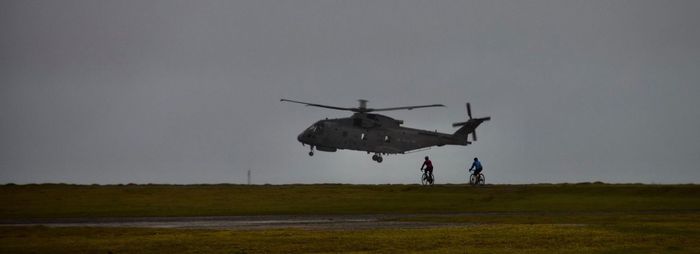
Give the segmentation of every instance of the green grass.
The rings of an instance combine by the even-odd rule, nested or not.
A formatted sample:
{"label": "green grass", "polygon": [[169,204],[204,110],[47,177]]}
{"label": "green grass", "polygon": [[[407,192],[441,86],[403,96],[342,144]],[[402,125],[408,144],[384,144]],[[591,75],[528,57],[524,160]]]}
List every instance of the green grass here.
{"label": "green grass", "polygon": [[431,213],[444,213],[494,211],[517,211],[578,212],[599,211],[614,212],[637,211],[661,211],[700,210],[700,185],[633,185],[584,184],[500,185],[477,187],[458,185],[442,185],[427,187],[415,185],[286,185],[255,186],[235,185],[148,185],[116,186],[50,185],[10,185],[0,186],[0,219],[27,218],[84,217],[165,216],[214,216],[237,215],[304,214]]}
{"label": "green grass", "polygon": [[222,253],[363,253],[367,252],[386,253],[409,253],[413,252],[428,253],[696,253],[700,252],[700,222],[694,214],[692,219],[670,216],[638,221],[631,217],[617,222],[580,225],[576,224],[522,223],[490,223],[428,229],[390,229],[337,231],[288,229],[256,230],[249,231],[117,228],[62,228],[28,227],[0,228],[0,253]]}
{"label": "green grass", "polygon": [[0,253],[336,253],[340,252],[353,253],[570,253],[700,253],[700,187],[695,185],[673,185],[543,184],[539,185],[505,185],[474,187],[459,185],[444,185],[428,187],[413,185],[292,185],[270,186],[214,185],[184,185],[85,186],[73,185],[8,185],[0,187],[0,219],[78,217],[252,215],[275,214],[366,214],[389,213],[418,215],[399,217],[403,220],[445,223],[445,227],[422,229],[320,230],[288,229],[240,230],[149,229],[145,228],[58,228],[38,226],[28,227],[0,227]]}

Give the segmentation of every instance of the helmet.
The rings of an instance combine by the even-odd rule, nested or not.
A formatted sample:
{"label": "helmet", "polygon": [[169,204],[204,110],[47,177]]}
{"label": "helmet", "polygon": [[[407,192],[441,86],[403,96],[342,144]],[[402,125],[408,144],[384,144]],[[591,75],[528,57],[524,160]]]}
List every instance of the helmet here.
{"label": "helmet", "polygon": [[475,156],[474,161],[478,161],[478,158],[476,157]]}
{"label": "helmet", "polygon": [[430,158],[427,156],[425,156],[425,160],[428,160]]}

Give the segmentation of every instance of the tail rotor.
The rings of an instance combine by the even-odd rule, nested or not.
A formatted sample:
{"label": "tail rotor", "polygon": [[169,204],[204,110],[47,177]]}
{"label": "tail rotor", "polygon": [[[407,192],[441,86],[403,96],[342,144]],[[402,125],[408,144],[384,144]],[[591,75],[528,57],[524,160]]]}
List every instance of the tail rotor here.
{"label": "tail rotor", "polygon": [[471,121],[472,117],[470,103],[469,104],[467,101],[466,106],[468,117]]}
{"label": "tail rotor", "polygon": [[468,119],[468,121],[463,122],[453,123],[453,127],[457,127],[462,126],[454,135],[463,136],[468,140],[469,134],[472,134],[473,141],[477,141],[476,129],[482,122],[487,121],[491,119],[490,117],[478,118],[473,118],[472,116],[470,103],[466,103],[466,107]]}
{"label": "tail rotor", "polygon": [[[467,113],[470,121],[471,119],[472,121],[472,117],[470,103],[467,102],[466,105]],[[473,132],[472,130],[472,133],[473,141],[477,141],[477,138],[475,128]]]}

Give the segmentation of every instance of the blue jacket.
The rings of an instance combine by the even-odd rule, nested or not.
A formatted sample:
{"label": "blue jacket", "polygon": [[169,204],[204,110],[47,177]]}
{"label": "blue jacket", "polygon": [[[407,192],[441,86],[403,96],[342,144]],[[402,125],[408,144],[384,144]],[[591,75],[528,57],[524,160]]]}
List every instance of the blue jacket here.
{"label": "blue jacket", "polygon": [[480,162],[481,161],[475,160],[477,161],[474,161],[470,169],[471,171],[471,169],[482,170],[483,168]]}

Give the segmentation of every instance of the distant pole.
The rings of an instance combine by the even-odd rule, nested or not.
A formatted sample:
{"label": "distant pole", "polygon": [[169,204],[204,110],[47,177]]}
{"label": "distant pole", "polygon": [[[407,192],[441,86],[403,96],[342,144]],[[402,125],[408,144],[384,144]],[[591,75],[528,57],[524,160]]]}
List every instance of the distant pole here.
{"label": "distant pole", "polygon": [[247,184],[250,185],[251,183],[251,170],[248,170],[247,175]]}

